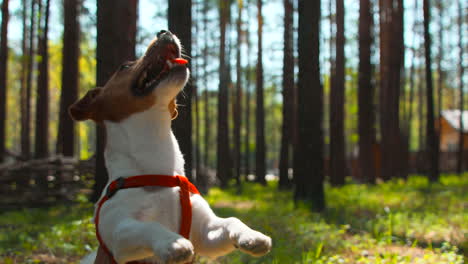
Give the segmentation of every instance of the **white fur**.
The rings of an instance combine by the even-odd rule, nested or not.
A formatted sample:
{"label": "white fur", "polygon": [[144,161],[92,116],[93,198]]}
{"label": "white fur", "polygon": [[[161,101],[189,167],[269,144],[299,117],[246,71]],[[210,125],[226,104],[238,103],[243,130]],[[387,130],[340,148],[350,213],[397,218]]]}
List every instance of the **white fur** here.
{"label": "white fur", "polygon": [[[192,260],[195,254],[215,258],[233,251],[236,247],[252,255],[264,255],[271,249],[271,239],[257,231],[252,230],[236,218],[220,218],[216,216],[207,203],[200,195],[191,195],[193,214],[190,241],[179,235],[180,217],[179,187],[172,188],[158,187],[146,187],[121,190],[103,205],[100,217],[100,232],[105,243],[112,252],[118,263],[149,258],[156,263],[186,263]],[[157,100],[155,105],[147,111],[134,114],[119,123],[105,122],[107,137],[105,156],[107,168],[109,172],[109,182],[121,177],[145,174],[184,175],[184,160],[176,140],[171,130],[171,116],[168,109],[169,102],[183,87],[186,83],[166,81],[158,86],[155,90]],[[80,263],[91,263],[92,256],[85,259]]]}

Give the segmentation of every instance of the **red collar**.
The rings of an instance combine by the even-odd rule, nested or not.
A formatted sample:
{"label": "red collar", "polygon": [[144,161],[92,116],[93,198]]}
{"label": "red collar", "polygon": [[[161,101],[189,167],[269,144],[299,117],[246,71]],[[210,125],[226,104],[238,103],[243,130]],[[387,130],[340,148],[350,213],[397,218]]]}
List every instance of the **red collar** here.
{"label": "red collar", "polygon": [[[113,257],[112,254],[103,241],[99,232],[99,215],[102,205],[113,196],[117,192],[122,189],[143,187],[148,186],[176,187],[180,187],[181,219],[181,224],[179,234],[188,239],[190,234],[192,214],[190,197],[190,193],[195,194],[199,194],[198,190],[193,184],[189,182],[187,178],[179,175],[175,176],[161,175],[139,175],[126,178],[119,178],[111,182],[108,187],[105,194],[98,203],[95,218],[96,235],[100,244],[100,245],[107,255],[112,259],[112,263],[117,263]],[[134,263],[142,263],[140,262],[130,262],[127,264]]]}

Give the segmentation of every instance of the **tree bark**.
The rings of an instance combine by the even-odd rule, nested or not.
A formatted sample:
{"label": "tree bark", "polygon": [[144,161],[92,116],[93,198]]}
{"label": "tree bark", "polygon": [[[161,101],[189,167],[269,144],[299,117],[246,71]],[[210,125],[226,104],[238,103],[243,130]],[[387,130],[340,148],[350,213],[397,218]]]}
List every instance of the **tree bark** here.
{"label": "tree bark", "polygon": [[299,0],[299,5],[298,52],[299,56],[298,103],[297,115],[298,137],[294,152],[294,177],[296,186],[294,196],[295,201],[304,201],[310,204],[313,211],[323,211],[325,208],[323,160],[323,132],[322,128],[323,118],[323,87],[321,83],[319,55],[321,8],[320,1]]}
{"label": "tree bark", "polygon": [[[444,9],[442,0],[437,0],[436,4],[439,11],[439,26],[438,35],[439,43],[437,61],[437,71],[438,75],[437,84],[437,97],[438,101],[437,106],[437,115],[438,125],[437,123],[438,132],[437,130],[438,139],[440,139],[440,129],[442,125],[442,121],[441,114],[443,110],[443,99],[442,101],[443,93],[443,86],[445,74],[442,68],[442,61],[444,57],[444,53],[443,51],[444,47],[443,30],[444,32],[443,25]],[[440,140],[438,140],[439,150],[440,148]]]}
{"label": "tree bark", "polygon": [[38,34],[39,47],[38,54],[41,58],[38,68],[39,71],[37,83],[36,121],[35,135],[35,158],[46,158],[49,154],[49,86],[49,73],[48,38],[49,17],[50,7],[50,0],[46,0],[45,10],[41,11],[41,15],[40,17],[44,19],[42,30],[42,34]]}
{"label": "tree bark", "polygon": [[31,105],[32,98],[33,78],[35,66],[35,58],[36,52],[34,39],[36,34],[36,20],[37,16],[36,7],[39,0],[32,0],[31,5],[30,13],[29,38],[29,44],[27,64],[26,87],[26,107],[25,130],[25,146],[23,156],[28,160],[31,156],[31,121],[32,123],[31,116],[32,112]]}
{"label": "tree bark", "polygon": [[463,33],[463,10],[462,6],[461,1],[457,1],[458,5],[458,29],[459,41],[458,45],[460,62],[459,63],[459,91],[460,97],[459,106],[460,115],[459,124],[460,129],[459,132],[459,137],[457,159],[457,172],[460,176],[463,172],[464,168],[464,125],[463,118],[461,118],[463,114],[464,108],[464,80],[463,82],[464,75],[463,56],[464,52],[463,39],[464,34]]}
{"label": "tree bark", "polygon": [[381,163],[381,175],[384,180],[388,180],[394,177],[404,177],[403,163],[404,147],[403,138],[401,133],[399,116],[400,114],[399,108],[401,84],[401,73],[403,65],[402,46],[403,48],[403,33],[402,29],[403,11],[402,0],[395,1],[389,0],[380,0],[380,63],[381,67],[380,72],[380,117],[381,139],[381,150],[382,154]]}
{"label": "tree bark", "polygon": [[[418,108],[418,120],[419,118],[418,137],[419,140],[418,145],[418,152],[423,153],[426,148],[425,143],[426,134],[425,136],[424,126],[425,122],[428,122],[425,120],[424,109],[426,104],[425,103],[424,97],[425,99],[424,82],[425,78],[424,76],[423,69],[419,69],[418,72],[419,77],[418,90],[419,97]],[[419,160],[420,158],[420,164],[425,163],[425,157],[421,157],[425,155],[420,155]]]}
{"label": "tree bark", "polygon": [[218,97],[218,119],[217,152],[217,168],[216,172],[222,188],[227,187],[229,178],[232,178],[232,173],[230,165],[229,133],[228,116],[228,108],[229,104],[228,93],[229,73],[227,65],[226,46],[226,29],[230,19],[230,6],[229,1],[220,1],[220,57],[219,75],[220,77]]}
{"label": "tree bark", "polygon": [[[250,149],[251,127],[251,85],[252,81],[251,80],[252,76],[251,71],[251,65],[250,60],[252,47],[251,49],[250,31],[248,25],[245,32],[247,51],[246,65],[245,84],[245,136],[244,143],[245,147],[244,154],[244,161],[245,171],[244,171],[246,179],[248,179],[248,177],[251,173],[251,154]],[[247,10],[247,21],[250,21],[249,8],[249,1],[247,1],[245,10]]]}
{"label": "tree bark", "polygon": [[[192,173],[192,118],[191,114],[192,86],[190,82],[184,87],[184,92],[179,94],[177,98],[177,103],[180,105],[178,118],[173,121],[172,126],[175,135],[179,143],[180,148],[185,158],[185,172],[188,179],[193,182]],[[191,13],[192,7],[192,0],[180,0],[178,1],[168,1],[168,20],[169,30],[179,38],[184,47],[184,53],[189,59],[191,55],[191,45],[192,37],[191,33],[192,25],[192,17]]]}
{"label": "tree bark", "polygon": [[[201,109],[200,105],[201,97],[200,88],[202,79],[200,73],[202,69],[202,65],[199,65],[198,60],[193,60],[194,68],[192,77],[195,81],[193,87],[193,97],[194,101],[195,113],[195,157],[194,155],[195,161],[196,181],[195,183],[200,190],[203,189],[203,193],[206,193],[205,183],[201,162],[202,164],[201,149],[202,146],[201,141],[201,117],[200,119]],[[201,55],[201,49],[202,45],[199,37],[201,34],[199,24],[201,19],[201,15],[203,12],[203,7],[200,1],[194,3],[194,8],[196,16],[193,18],[195,26],[195,32],[194,34],[195,38],[193,44],[197,55]]]}
{"label": "tree bark", "polygon": [[256,182],[258,182],[265,185],[266,183],[266,163],[265,130],[264,92],[263,69],[263,53],[262,49],[263,43],[263,27],[262,4],[262,0],[257,0],[257,8],[258,12],[257,16],[258,26],[258,34],[257,49],[258,53],[257,57],[256,78],[256,168],[255,172],[256,178]]}
{"label": "tree bark", "polygon": [[359,51],[358,108],[358,122],[359,144],[359,164],[361,177],[365,183],[376,184],[376,173],[375,160],[373,148],[376,143],[376,137],[374,128],[375,122],[374,89],[372,81],[373,74],[371,60],[371,49],[373,41],[372,29],[374,24],[372,10],[372,4],[370,0],[360,0],[360,7],[359,32]]}
{"label": "tree bark", "polygon": [[439,146],[435,129],[434,110],[433,87],[432,67],[431,48],[431,37],[429,29],[430,17],[430,7],[429,0],[423,0],[424,20],[424,41],[425,51],[426,73],[426,95],[427,109],[426,116],[427,114],[426,132],[428,163],[429,167],[428,176],[430,181],[433,182],[438,181],[439,175],[438,156]]}
{"label": "tree bark", "polygon": [[28,51],[27,40],[28,36],[27,19],[27,0],[22,0],[22,6],[26,8],[22,8],[22,29],[23,27],[22,36],[22,44],[21,67],[20,90],[20,124],[21,122],[20,131],[20,138],[21,154],[22,158],[24,158],[23,154],[27,151],[25,144],[28,135],[25,130],[26,124],[26,86],[27,64],[27,55]]}
{"label": "tree bark", "polygon": [[294,98],[294,54],[293,47],[294,43],[293,36],[294,5],[292,0],[284,0],[284,31],[283,72],[283,80],[282,84],[283,88],[283,117],[280,154],[279,171],[279,189],[286,189],[291,187],[291,180],[289,179],[290,157],[292,142],[292,134]]}
{"label": "tree bark", "polygon": [[235,161],[234,165],[235,171],[234,170],[235,175],[234,176],[236,180],[236,184],[238,192],[242,191],[241,190],[241,127],[241,123],[242,115],[241,111],[242,103],[242,80],[241,57],[242,33],[242,23],[243,1],[239,0],[237,2],[238,11],[238,15],[236,23],[237,36],[236,55],[236,93],[234,111],[234,133]]}
{"label": "tree bark", "polygon": [[74,122],[68,114],[68,107],[77,100],[78,95],[79,75],[79,56],[80,52],[79,47],[80,32],[79,17],[79,4],[78,0],[64,0],[64,24],[63,47],[63,52],[62,63],[63,67],[62,72],[62,89],[60,101],[60,106],[59,127],[57,143],[57,153],[62,154],[65,156],[75,156],[75,143],[76,135]]}
{"label": "tree bark", "polygon": [[[137,31],[137,12],[138,0],[116,0],[112,1],[97,1],[97,41],[96,56],[97,60],[96,77],[96,82],[97,86],[104,86],[107,81],[123,62],[135,59],[136,29]],[[105,126],[97,126],[96,164],[95,181],[93,189],[92,201],[97,201],[107,181],[107,172],[104,161],[105,135]]]}
{"label": "tree bark", "polygon": [[[204,164],[206,172],[208,172],[208,168],[210,168],[210,159],[211,135],[210,130],[211,132],[210,124],[211,126],[210,111],[210,94],[208,88],[208,52],[210,40],[209,36],[208,27],[208,12],[209,10],[208,5],[208,1],[203,1],[203,32],[204,36],[203,45],[203,84],[205,87],[204,100],[205,98],[205,110],[204,108],[205,116],[205,139]],[[205,190],[208,190],[207,173],[204,178],[205,182],[199,184],[204,186]]]}
{"label": "tree bark", "polygon": [[6,129],[7,107],[7,82],[8,60],[8,33],[9,11],[9,0],[3,0],[2,5],[2,19],[0,37],[0,162],[1,164],[4,160],[6,148]]}
{"label": "tree bark", "polygon": [[[21,154],[24,159],[29,159],[31,152],[31,138],[30,134],[31,124],[31,101],[32,79],[32,73],[34,66],[34,46],[35,24],[35,0],[31,0],[30,13],[29,34],[26,36],[29,37],[29,43],[27,44],[27,39],[23,40],[25,43],[25,47],[23,55],[28,54],[25,59],[24,74],[24,83],[22,91],[21,102],[22,102],[21,131]],[[24,10],[22,14],[26,16],[26,12]],[[26,28],[26,23],[27,22],[23,21],[25,26]],[[26,9],[26,5],[24,5],[24,9]]]}
{"label": "tree bark", "polygon": [[336,16],[337,34],[336,41],[336,64],[334,70],[332,80],[333,80],[330,93],[330,159],[330,180],[331,184],[337,186],[345,184],[346,164],[346,156],[344,134],[344,107],[345,85],[345,63],[344,46],[345,42],[344,29],[344,4],[343,0],[336,0]]}

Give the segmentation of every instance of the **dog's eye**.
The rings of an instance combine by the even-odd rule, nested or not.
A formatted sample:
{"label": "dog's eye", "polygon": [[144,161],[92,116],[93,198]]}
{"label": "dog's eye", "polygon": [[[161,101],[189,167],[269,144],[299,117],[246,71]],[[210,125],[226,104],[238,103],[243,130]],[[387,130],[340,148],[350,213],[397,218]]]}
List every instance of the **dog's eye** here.
{"label": "dog's eye", "polygon": [[129,63],[125,63],[121,65],[119,69],[119,71],[127,69],[131,67],[131,64]]}

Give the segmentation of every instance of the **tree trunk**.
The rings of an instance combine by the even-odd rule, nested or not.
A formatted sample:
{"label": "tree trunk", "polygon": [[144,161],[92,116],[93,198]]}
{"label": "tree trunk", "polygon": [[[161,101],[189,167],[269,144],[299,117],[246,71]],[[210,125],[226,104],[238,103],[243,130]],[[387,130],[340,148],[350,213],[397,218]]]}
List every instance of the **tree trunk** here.
{"label": "tree trunk", "polygon": [[210,102],[208,84],[208,52],[210,40],[209,41],[208,23],[208,19],[207,14],[209,10],[208,2],[203,0],[203,32],[204,36],[203,45],[203,84],[205,88],[204,91],[204,114],[205,118],[204,123],[205,128],[204,133],[204,159],[203,163],[204,167],[204,170],[200,176],[197,173],[197,183],[202,193],[208,193],[208,170],[210,167],[209,163],[211,144],[211,140],[210,126],[211,122],[210,117]]}
{"label": "tree trunk", "polygon": [[[244,161],[245,171],[244,171],[246,179],[248,179],[248,177],[251,173],[251,157],[250,148],[251,126],[251,87],[252,79],[251,65],[250,60],[252,47],[251,49],[250,31],[247,25],[245,35],[246,36],[247,56],[246,60],[247,60],[245,79],[245,87],[246,85],[245,92],[245,136],[244,143],[245,147],[244,154]],[[249,1],[247,1],[245,10],[247,10],[247,14],[249,14]],[[245,20],[250,21],[250,16]]]}
{"label": "tree trunk", "polygon": [[321,83],[319,54],[320,32],[321,9],[320,1],[299,0],[299,5],[298,52],[299,56],[298,103],[297,115],[298,137],[294,152],[294,177],[296,185],[294,196],[295,201],[304,201],[310,203],[312,210],[317,211],[323,211],[325,208],[323,160],[323,133],[322,129],[323,115],[323,87]]}
{"label": "tree trunk", "polygon": [[279,189],[286,189],[291,186],[291,182],[289,178],[290,158],[290,151],[292,144],[292,128],[294,100],[293,96],[294,90],[294,54],[293,47],[294,43],[293,36],[293,26],[294,6],[292,0],[284,0],[284,33],[283,78],[282,87],[283,85],[283,117],[280,154],[279,171]]}
{"label": "tree trunk", "polygon": [[41,18],[44,17],[44,24],[42,30],[42,34],[38,34],[39,48],[38,53],[41,58],[38,67],[39,71],[37,83],[37,95],[36,112],[35,143],[35,158],[46,158],[49,154],[49,133],[48,129],[49,125],[49,89],[48,85],[49,81],[49,76],[48,69],[49,71],[48,40],[48,30],[50,6],[50,0],[46,0],[45,10],[41,12]]}
{"label": "tree trunk", "polygon": [[427,110],[426,114],[427,118],[426,128],[427,142],[427,153],[429,169],[428,173],[429,179],[432,182],[438,181],[439,176],[438,155],[438,143],[437,136],[435,131],[434,112],[433,85],[432,70],[431,47],[431,38],[429,29],[430,17],[430,11],[429,0],[423,0],[424,20],[424,41],[425,51],[426,73],[426,93]]}
{"label": "tree trunk", "polygon": [[401,73],[403,62],[402,52],[403,42],[402,20],[403,18],[402,0],[398,0],[396,4],[391,0],[380,0],[380,51],[380,63],[381,67],[380,72],[380,115],[381,141],[382,158],[381,159],[381,173],[383,180],[388,180],[394,177],[404,177],[402,161],[403,151],[403,139],[401,134],[399,117],[400,113],[399,109],[401,78]]}
{"label": "tree trunk", "polygon": [[[197,185],[198,180],[195,182],[195,180],[199,177],[201,169],[201,159],[200,155],[201,155],[200,151],[201,143],[200,145],[201,140],[200,135],[200,106],[199,99],[200,101],[199,92],[199,75],[194,73],[193,72],[192,79],[192,91],[194,104],[195,126],[195,143],[194,147],[195,155],[193,156],[194,162],[193,170],[196,172],[195,178],[192,174],[192,178]],[[194,69],[200,66],[193,63]]]}
{"label": "tree trunk", "polygon": [[234,163],[236,184],[238,192],[242,191],[241,190],[241,129],[241,123],[242,115],[241,111],[242,93],[242,80],[241,57],[242,33],[242,22],[243,2],[242,0],[238,0],[238,15],[236,25],[237,34],[236,57],[236,93],[234,111],[234,133],[235,161]]}
{"label": "tree trunk", "polygon": [[460,60],[459,65],[459,92],[460,96],[459,106],[460,113],[459,126],[460,127],[459,132],[459,137],[457,159],[457,172],[460,176],[462,172],[463,174],[464,166],[464,125],[463,118],[461,118],[463,114],[464,108],[464,84],[463,80],[464,76],[463,55],[464,54],[463,37],[464,36],[463,31],[463,10],[462,6],[461,1],[457,1],[458,5],[458,26],[459,44],[458,42],[459,48],[459,56]]}
{"label": "tree trunk", "polygon": [[336,23],[337,27],[336,48],[336,66],[335,66],[332,79],[333,79],[330,95],[330,167],[330,182],[334,185],[342,185],[345,183],[346,165],[346,158],[344,134],[344,104],[345,82],[345,67],[344,46],[345,42],[344,29],[344,0],[336,0]]}
{"label": "tree trunk", "polygon": [[415,90],[415,63],[416,57],[415,55],[416,49],[413,48],[412,55],[410,70],[409,75],[409,90],[410,88],[409,95],[408,104],[407,108],[408,108],[406,119],[407,127],[407,131],[408,139],[411,140],[412,127],[414,98]]}
{"label": "tree trunk", "polygon": [[263,41],[262,42],[263,34],[263,27],[262,4],[262,0],[257,0],[257,7],[258,13],[257,17],[258,23],[258,42],[257,40],[258,49],[256,73],[256,168],[255,173],[256,177],[256,181],[262,184],[266,184],[266,176],[265,157],[266,153],[265,138],[265,122],[264,99],[264,92],[263,69],[263,55],[262,51]]}
{"label": "tree trunk", "polygon": [[28,58],[27,65],[26,88],[26,107],[25,130],[25,151],[23,156],[28,159],[31,157],[31,123],[32,121],[31,116],[32,112],[31,105],[32,97],[33,79],[34,75],[35,63],[36,62],[34,58],[36,54],[35,45],[34,41],[36,34],[36,20],[37,16],[36,7],[39,0],[32,0],[31,5],[30,14],[30,18],[29,33],[30,31],[29,40]]}
{"label": "tree trunk", "polygon": [[[439,26],[438,35],[439,43],[437,61],[437,71],[438,75],[437,84],[437,97],[438,101],[437,106],[437,115],[438,125],[437,123],[438,132],[437,130],[438,139],[440,139],[440,129],[442,125],[442,121],[441,114],[443,110],[443,102],[442,98],[443,94],[444,72],[442,68],[442,61],[444,57],[444,53],[443,51],[444,47],[443,30],[443,19],[444,15],[443,10],[443,0],[438,0],[436,4],[439,11]],[[440,140],[438,140],[439,150],[440,148]]]}
{"label": "tree trunk", "polygon": [[[96,77],[96,82],[97,86],[104,86],[107,81],[123,62],[135,59],[136,30],[137,28],[137,12],[138,0],[117,0],[113,1],[97,1],[97,41],[96,56],[97,60]],[[97,126],[96,164],[95,181],[93,189],[92,201],[97,201],[107,181],[107,172],[104,161],[105,134],[105,130],[104,126]]]}
{"label": "tree trunk", "polygon": [[371,79],[373,75],[371,60],[371,49],[373,41],[372,30],[374,24],[372,10],[372,4],[370,0],[360,0],[360,7],[359,32],[359,61],[358,116],[359,150],[359,162],[361,177],[365,183],[376,184],[376,173],[375,160],[373,148],[376,143],[375,128],[374,130],[375,123],[374,88]]}
{"label": "tree trunk", "polygon": [[[191,111],[192,89],[190,82],[184,87],[184,92],[179,94],[177,98],[177,103],[183,107],[179,107],[179,115],[177,119],[173,121],[172,126],[175,135],[178,141],[181,150],[185,158],[185,174],[190,181],[193,181],[192,174],[192,122]],[[178,1],[168,1],[168,20],[169,30],[179,38],[184,47],[184,53],[189,59],[191,55],[191,43],[192,39],[191,35],[192,23],[192,15],[191,17],[192,4],[192,0],[180,0]]]}
{"label": "tree trunk", "polygon": [[20,137],[21,155],[23,159],[24,157],[23,153],[27,152],[25,144],[27,140],[27,134],[25,129],[26,125],[26,86],[27,64],[27,48],[28,50],[27,43],[28,34],[27,21],[27,0],[22,0],[22,4],[25,8],[22,9],[22,26],[23,30],[22,35],[22,45],[21,66],[20,89],[20,121],[21,125],[20,128]]}
{"label": "tree trunk", "polygon": [[[419,77],[418,90],[419,97],[418,108],[418,120],[419,118],[418,137],[419,140],[418,145],[418,152],[423,153],[426,148],[425,143],[426,139],[425,141],[426,136],[424,130],[424,123],[426,122],[424,112],[425,105],[424,98],[425,98],[424,83],[425,78],[422,69],[419,69],[418,72]],[[419,155],[420,163],[421,164],[426,163],[424,158],[422,156],[424,155]],[[423,169],[423,167],[420,168]]]}
{"label": "tree trunk", "polygon": [[4,157],[6,149],[6,133],[7,103],[7,87],[8,53],[8,32],[9,10],[9,0],[3,0],[2,5],[2,17],[0,37],[0,163],[4,162]]}
{"label": "tree trunk", "polygon": [[230,164],[229,136],[228,113],[229,100],[228,99],[228,93],[229,73],[226,60],[227,59],[226,52],[226,29],[230,19],[230,8],[229,1],[220,1],[220,33],[221,31],[220,40],[220,60],[219,73],[220,79],[218,97],[218,124],[217,147],[217,176],[220,181],[222,189],[228,186],[228,181],[232,176]]}
{"label": "tree trunk", "polygon": [[[202,160],[201,153],[201,128],[200,111],[201,113],[200,104],[201,96],[200,89],[200,82],[202,78],[200,74],[202,68],[200,64],[199,66],[198,60],[193,60],[194,67],[193,73],[195,82],[194,83],[193,88],[195,112],[195,157],[194,155],[195,161],[196,181],[195,183],[200,190],[203,185],[203,192],[206,193],[206,192],[201,165]],[[194,2],[194,6],[196,17],[193,18],[195,26],[195,37],[193,45],[195,46],[197,56],[201,55],[201,44],[199,36],[201,34],[199,26],[199,21],[203,12],[203,8],[200,0],[199,2]],[[198,186],[201,182],[202,186]]]}
{"label": "tree trunk", "polygon": [[59,127],[57,143],[57,153],[62,154],[65,156],[75,156],[75,138],[76,140],[75,125],[68,113],[68,107],[77,100],[78,95],[79,75],[79,42],[80,36],[79,13],[79,4],[78,0],[64,0],[64,24],[63,47],[63,52],[62,63],[63,67],[62,72],[62,89],[60,101],[60,106]]}
{"label": "tree trunk", "polygon": [[[27,40],[23,40],[26,48],[24,50],[23,57],[26,53],[28,54],[25,59],[24,74],[24,82],[22,91],[21,102],[22,106],[21,121],[21,154],[24,159],[29,159],[31,151],[31,137],[30,133],[31,125],[31,99],[32,79],[32,75],[34,66],[34,62],[33,58],[34,54],[34,43],[35,15],[35,0],[31,0],[30,15],[29,34],[26,36],[29,37],[29,43],[27,44]],[[23,13],[26,17],[26,13],[24,10]],[[26,23],[27,22],[23,21],[25,26],[26,28]],[[24,7],[26,10],[26,4]]]}

